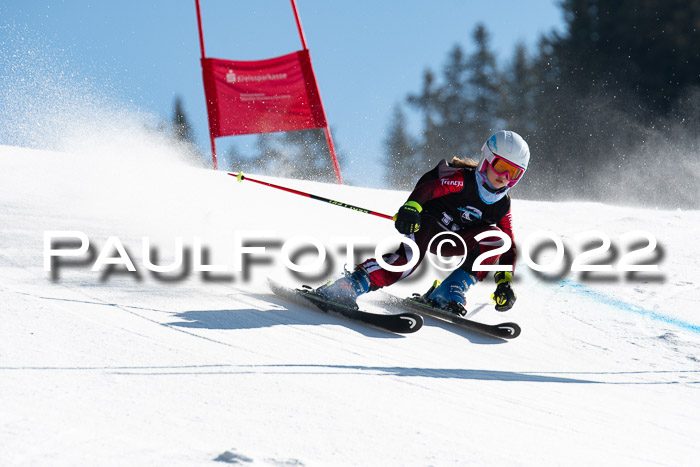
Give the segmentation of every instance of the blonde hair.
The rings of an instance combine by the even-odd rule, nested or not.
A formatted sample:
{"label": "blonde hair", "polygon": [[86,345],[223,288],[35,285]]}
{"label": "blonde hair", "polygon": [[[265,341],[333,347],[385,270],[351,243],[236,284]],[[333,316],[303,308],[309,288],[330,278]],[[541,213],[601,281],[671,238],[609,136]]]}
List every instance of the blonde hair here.
{"label": "blonde hair", "polygon": [[463,158],[453,157],[450,163],[451,166],[459,168],[476,168],[479,162],[474,159],[470,158]]}

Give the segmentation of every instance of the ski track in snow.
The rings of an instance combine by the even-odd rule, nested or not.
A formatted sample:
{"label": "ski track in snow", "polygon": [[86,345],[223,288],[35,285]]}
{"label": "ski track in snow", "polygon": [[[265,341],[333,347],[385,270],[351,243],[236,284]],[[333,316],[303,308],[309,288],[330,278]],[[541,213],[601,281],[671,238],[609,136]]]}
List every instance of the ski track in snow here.
{"label": "ski track in snow", "polygon": [[651,319],[664,322],[694,333],[700,334],[700,325],[693,324],[676,318],[645,309],[616,298],[611,297],[596,291],[582,284],[575,283],[570,280],[562,281],[562,286],[566,288],[582,295],[596,302],[616,307],[618,309],[634,313],[651,318]]}
{"label": "ski track in snow", "polygon": [[[163,264],[172,259],[173,237],[201,236],[212,252],[212,264],[224,261],[234,231],[271,229],[283,238],[296,234],[329,239],[355,235],[375,242],[394,233],[390,222],[244,182],[240,184],[220,172],[144,162],[138,174],[113,159],[0,146],[0,298],[3,302],[0,329],[0,448],[4,465],[206,465],[217,464],[304,466],[351,465],[693,465],[700,450],[700,415],[696,409],[700,386],[698,286],[694,280],[700,249],[685,238],[700,225],[700,213],[625,208],[595,204],[595,219],[588,218],[593,203],[513,202],[518,239],[545,228],[569,242],[582,230],[600,229],[614,238],[632,230],[649,230],[665,250],[662,281],[580,281],[572,274],[550,279],[538,276],[519,263],[516,276],[517,305],[510,313],[496,313],[488,303],[493,286],[490,278],[469,292],[469,317],[491,323],[512,320],[524,328],[521,337],[505,343],[429,319],[416,334],[399,336],[309,309],[271,294],[265,285],[268,275],[290,284],[299,283],[279,264],[254,265],[247,280],[238,275],[216,281],[193,272],[173,281],[153,276],[141,265],[141,236],[148,234],[160,249]],[[98,251],[111,234],[120,237],[138,268],[140,278],[122,271],[92,272],[88,263],[61,268],[55,281],[43,268],[43,232],[47,230],[84,230]],[[390,213],[405,199],[405,193],[260,177],[270,181]],[[424,291],[436,271],[360,299],[367,311],[396,312],[390,298]],[[331,268],[336,275],[342,268],[342,258]],[[95,177],[109,167],[109,178]]]}

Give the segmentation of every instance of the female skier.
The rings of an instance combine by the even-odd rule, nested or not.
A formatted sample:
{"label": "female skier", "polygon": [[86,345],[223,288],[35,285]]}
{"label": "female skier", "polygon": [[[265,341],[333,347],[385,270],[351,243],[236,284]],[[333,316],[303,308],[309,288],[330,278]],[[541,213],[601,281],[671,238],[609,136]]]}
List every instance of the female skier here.
{"label": "female skier", "polygon": [[[499,264],[515,266],[516,250],[512,228],[509,191],[522,177],[528,166],[530,156],[529,147],[522,137],[515,132],[500,130],[491,135],[482,147],[480,161],[455,159],[448,163],[445,159],[420,178],[414,189],[395,217],[395,226],[398,231],[412,239],[419,247],[420,256],[417,265],[405,272],[392,272],[381,268],[374,257],[358,264],[352,273],[346,272],[344,277],[320,287],[315,291],[328,299],[354,305],[358,296],[390,285],[410,275],[424,258],[433,237],[444,232],[453,232],[463,238],[468,250],[459,242],[450,247],[443,247],[439,254],[446,257],[467,255],[464,263],[439,284],[426,294],[428,302],[455,314],[466,315],[465,294],[469,287],[486,277],[488,271],[474,271],[474,261],[481,254],[503,246],[503,240],[498,237],[487,237],[477,242],[474,238],[484,231],[502,231],[512,239],[511,246],[506,253],[489,257],[481,264]],[[493,297],[498,311],[510,310],[517,298],[512,285],[512,273],[505,271],[495,273],[496,289]],[[394,266],[406,265],[412,258],[413,250],[402,243],[395,253],[382,256],[385,262]],[[437,241],[431,245],[431,254],[437,247]]]}

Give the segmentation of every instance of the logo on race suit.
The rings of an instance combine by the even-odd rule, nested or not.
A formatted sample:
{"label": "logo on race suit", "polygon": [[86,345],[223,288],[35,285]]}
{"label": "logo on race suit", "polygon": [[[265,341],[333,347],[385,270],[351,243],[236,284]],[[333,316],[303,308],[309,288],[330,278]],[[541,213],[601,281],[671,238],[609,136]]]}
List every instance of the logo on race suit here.
{"label": "logo on race suit", "polygon": [[453,186],[462,187],[464,184],[464,182],[459,180],[455,180],[441,179],[441,185]]}
{"label": "logo on race suit", "polygon": [[443,216],[441,220],[441,221],[445,226],[449,226],[451,222],[452,224],[453,219],[450,215],[444,212],[443,211]]}
{"label": "logo on race suit", "polygon": [[467,222],[471,222],[482,218],[482,211],[476,208],[471,206],[465,207],[459,207],[458,210],[462,212],[461,217],[463,221]]}

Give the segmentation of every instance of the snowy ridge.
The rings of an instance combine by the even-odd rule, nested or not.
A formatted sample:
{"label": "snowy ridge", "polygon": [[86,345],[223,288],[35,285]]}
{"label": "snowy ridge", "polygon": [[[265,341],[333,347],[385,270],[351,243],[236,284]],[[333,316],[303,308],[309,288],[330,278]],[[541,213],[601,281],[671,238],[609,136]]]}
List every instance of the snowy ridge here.
{"label": "snowy ridge", "polygon": [[[520,261],[516,270],[518,302],[512,311],[499,315],[488,302],[494,286],[490,277],[469,292],[470,317],[487,322],[516,321],[524,330],[518,339],[505,343],[430,320],[415,335],[395,335],[310,310],[271,294],[266,285],[268,275],[291,285],[300,282],[279,262],[280,243],[295,236],[319,238],[330,247],[328,277],[341,272],[345,258],[335,250],[345,237],[372,244],[394,234],[391,222],[179,163],[174,153],[135,150],[122,154],[61,153],[0,146],[0,451],[3,465],[211,465],[216,462],[246,465],[302,466],[355,465],[694,465],[700,448],[700,416],[696,409],[700,386],[700,317],[697,312],[700,247],[691,241],[699,234],[700,213],[619,207],[594,203],[514,201],[514,226],[519,242],[544,229],[556,233],[569,246],[584,231],[601,230],[611,237],[616,255],[598,257],[598,262],[615,264],[624,252],[618,238],[629,231],[647,230],[658,239],[658,251],[645,259],[659,263],[662,274],[630,276],[616,272],[582,278],[566,271],[545,278]],[[201,239],[204,264],[231,266],[232,236],[243,231],[265,232],[269,258],[250,265],[247,274],[229,271],[204,273],[188,267],[157,275],[144,266],[143,236],[149,237],[158,265],[172,262],[177,253],[176,237],[182,237],[186,256],[191,259]],[[279,179],[261,175],[263,179],[391,215],[407,193]],[[53,274],[43,269],[45,231],[81,231],[90,239],[91,251]],[[386,312],[386,293],[400,297],[425,290],[438,273],[429,268],[415,277],[360,300],[365,309]],[[90,270],[109,237],[118,237],[135,264],[136,274],[119,267]],[[539,262],[546,262],[552,251],[545,247]]]}

